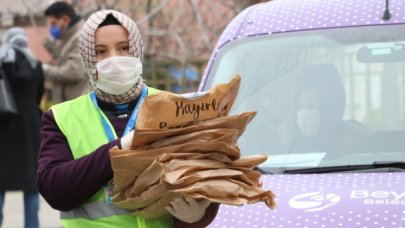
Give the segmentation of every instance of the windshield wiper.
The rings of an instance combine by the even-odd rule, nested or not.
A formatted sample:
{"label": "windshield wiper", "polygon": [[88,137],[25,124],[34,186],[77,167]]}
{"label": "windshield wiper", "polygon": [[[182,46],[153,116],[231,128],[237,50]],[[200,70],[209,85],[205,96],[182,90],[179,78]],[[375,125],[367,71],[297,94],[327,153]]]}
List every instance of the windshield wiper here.
{"label": "windshield wiper", "polygon": [[378,161],[371,164],[361,165],[352,165],[336,166],[320,167],[308,168],[296,169],[284,170],[283,173],[286,174],[300,174],[321,173],[331,173],[336,172],[351,171],[366,170],[371,169],[390,168],[405,169],[405,162],[396,162],[382,161]]}
{"label": "windshield wiper", "polygon": [[274,173],[260,167],[254,167],[254,170],[256,170],[260,172],[262,174],[274,174]]}

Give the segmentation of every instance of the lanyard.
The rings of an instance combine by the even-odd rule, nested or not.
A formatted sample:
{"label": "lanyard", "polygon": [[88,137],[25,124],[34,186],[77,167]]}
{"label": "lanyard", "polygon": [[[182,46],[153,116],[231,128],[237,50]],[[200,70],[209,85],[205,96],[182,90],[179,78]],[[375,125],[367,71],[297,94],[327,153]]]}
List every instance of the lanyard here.
{"label": "lanyard", "polygon": [[[125,128],[123,135],[123,136],[130,132],[130,131],[134,129],[134,128],[139,110],[140,107],[148,93],[148,89],[146,85],[143,85],[142,91],[138,101],[134,108]],[[113,130],[108,123],[107,119],[105,117],[99,107],[97,101],[94,91],[89,93],[91,99],[93,103],[100,115],[105,131],[106,135],[110,142],[115,139],[114,135]]]}

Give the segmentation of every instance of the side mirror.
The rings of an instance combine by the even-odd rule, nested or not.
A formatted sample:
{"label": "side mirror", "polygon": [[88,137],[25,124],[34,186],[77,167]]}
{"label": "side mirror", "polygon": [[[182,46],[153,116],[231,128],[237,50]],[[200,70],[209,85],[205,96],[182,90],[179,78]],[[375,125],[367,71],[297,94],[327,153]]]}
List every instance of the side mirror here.
{"label": "side mirror", "polygon": [[360,48],[357,54],[357,58],[358,62],[365,63],[377,63],[396,62],[405,61],[405,45],[397,43],[374,43],[376,44],[371,44]]}

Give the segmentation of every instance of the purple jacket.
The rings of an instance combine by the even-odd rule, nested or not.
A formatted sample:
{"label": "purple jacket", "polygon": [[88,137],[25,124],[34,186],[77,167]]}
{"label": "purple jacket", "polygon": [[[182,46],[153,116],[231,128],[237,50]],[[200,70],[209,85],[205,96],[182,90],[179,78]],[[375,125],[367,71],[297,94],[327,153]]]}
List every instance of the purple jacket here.
{"label": "purple jacket", "polygon": [[[121,147],[119,138],[101,146],[91,153],[78,159],[74,160],[66,138],[56,124],[52,111],[50,110],[43,114],[43,126],[41,132],[42,138],[38,161],[37,184],[40,193],[52,208],[62,211],[69,211],[79,206],[85,202],[114,177],[111,166],[109,154],[109,149],[115,146]],[[118,113],[114,105],[109,103],[104,102],[98,99],[98,103],[100,107],[105,113],[116,132],[118,136],[121,136],[129,118],[118,118],[117,116],[123,113]],[[185,223],[179,220],[175,219],[175,227],[206,227],[214,218],[218,209],[218,204],[212,204],[208,207],[204,218],[196,223],[192,224]],[[129,103],[129,110],[132,110],[137,101]]]}

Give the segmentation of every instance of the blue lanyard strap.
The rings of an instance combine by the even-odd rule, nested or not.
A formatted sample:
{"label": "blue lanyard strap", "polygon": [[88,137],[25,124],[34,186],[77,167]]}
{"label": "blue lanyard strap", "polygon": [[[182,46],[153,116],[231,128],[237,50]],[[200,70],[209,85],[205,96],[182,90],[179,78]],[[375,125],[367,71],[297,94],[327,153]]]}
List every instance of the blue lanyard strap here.
{"label": "blue lanyard strap", "polygon": [[[141,105],[144,101],[148,93],[148,89],[146,85],[143,85],[142,91],[138,101],[134,108],[125,128],[123,135],[123,136],[127,134],[134,129],[134,127],[136,123],[137,116],[139,112],[139,109]],[[113,130],[105,117],[100,109],[98,105],[96,96],[94,92],[95,91],[93,91],[89,93],[89,94],[94,106],[95,106],[100,115],[107,137],[110,142],[115,139],[114,133]]]}

